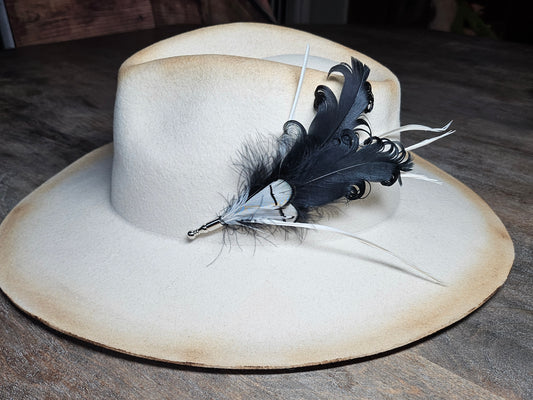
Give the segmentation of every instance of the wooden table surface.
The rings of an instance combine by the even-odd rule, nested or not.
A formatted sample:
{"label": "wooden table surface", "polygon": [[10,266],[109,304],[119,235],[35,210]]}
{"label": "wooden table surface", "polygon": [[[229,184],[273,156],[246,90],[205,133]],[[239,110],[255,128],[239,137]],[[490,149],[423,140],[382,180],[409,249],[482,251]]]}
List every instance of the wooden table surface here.
{"label": "wooden table surface", "polygon": [[[0,399],[276,399],[533,399],[533,280],[531,268],[533,241],[533,47],[491,40],[415,30],[381,30],[372,28],[341,26],[302,27],[361,51],[383,63],[396,73],[402,85],[402,123],[420,123],[438,127],[452,118],[457,134],[422,149],[418,153],[472,188],[494,209],[508,229],[515,245],[516,259],[507,282],[485,305],[459,322],[425,339],[385,354],[321,367],[278,371],[231,371],[195,368],[149,361],[106,350],[56,332],[24,314],[2,294],[0,300]],[[37,186],[86,153],[112,140],[112,122],[117,70],[121,62],[134,52],[158,40],[192,28],[172,27],[65,43],[30,47],[0,52],[0,219]],[[422,134],[405,135],[407,145],[422,138]]]}

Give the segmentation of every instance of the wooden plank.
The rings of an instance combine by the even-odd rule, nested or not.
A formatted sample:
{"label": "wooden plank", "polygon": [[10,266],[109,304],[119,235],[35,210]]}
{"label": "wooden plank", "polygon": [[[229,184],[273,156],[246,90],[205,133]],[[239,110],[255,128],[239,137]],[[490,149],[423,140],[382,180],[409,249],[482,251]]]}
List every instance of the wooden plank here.
{"label": "wooden plank", "polygon": [[202,24],[201,7],[199,0],[182,0],[178,1],[166,0],[151,0],[155,22],[156,26],[172,25],[179,24]]}
{"label": "wooden plank", "polygon": [[230,22],[237,22],[239,21],[250,22],[254,21],[259,22],[272,22],[271,16],[266,13],[265,14],[263,2],[256,0],[199,0],[201,5],[202,22],[206,24],[218,24]]}
{"label": "wooden plank", "polygon": [[4,0],[13,31],[16,46],[21,46],[70,40],[109,34],[150,28],[154,27],[154,22],[150,0],[125,0],[84,2],[72,0]]}

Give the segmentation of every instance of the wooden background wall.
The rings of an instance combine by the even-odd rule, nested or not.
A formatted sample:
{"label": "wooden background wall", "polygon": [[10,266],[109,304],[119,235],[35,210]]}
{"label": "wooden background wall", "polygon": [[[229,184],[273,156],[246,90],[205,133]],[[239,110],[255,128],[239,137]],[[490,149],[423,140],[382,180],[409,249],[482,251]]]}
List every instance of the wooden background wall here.
{"label": "wooden background wall", "polygon": [[257,21],[268,22],[274,21],[268,0],[5,0],[5,6],[16,46],[55,42],[143,29],[175,24],[202,24],[207,25],[238,21]]}

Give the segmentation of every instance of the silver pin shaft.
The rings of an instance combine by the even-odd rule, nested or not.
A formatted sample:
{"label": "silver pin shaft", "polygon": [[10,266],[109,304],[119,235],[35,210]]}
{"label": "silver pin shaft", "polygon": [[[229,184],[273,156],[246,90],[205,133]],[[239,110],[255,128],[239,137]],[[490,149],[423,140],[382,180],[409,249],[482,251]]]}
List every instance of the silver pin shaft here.
{"label": "silver pin shaft", "polygon": [[224,224],[220,217],[216,219],[208,222],[197,229],[189,231],[187,234],[190,240],[195,239],[198,235],[214,231],[219,229],[223,227]]}

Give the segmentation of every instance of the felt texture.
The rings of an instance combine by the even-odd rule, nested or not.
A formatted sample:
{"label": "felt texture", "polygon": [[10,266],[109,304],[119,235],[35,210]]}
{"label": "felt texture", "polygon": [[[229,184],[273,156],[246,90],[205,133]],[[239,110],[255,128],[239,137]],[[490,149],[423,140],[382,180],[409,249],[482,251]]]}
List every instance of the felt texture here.
{"label": "felt texture", "polygon": [[[185,227],[185,232],[212,219],[226,207],[228,198],[238,193],[240,175],[234,165],[243,146],[258,141],[271,141],[282,134],[283,124],[287,120],[300,74],[300,67],[283,64],[286,57],[288,62],[304,56],[277,56],[277,62],[242,57],[218,55],[194,55],[169,57],[137,64],[127,60],[120,70],[116,104],[114,133],[115,153],[113,171],[112,202],[118,213],[134,224],[150,231],[176,237],[182,236],[183,232],[176,227]],[[354,230],[364,229],[390,216],[397,204],[398,189],[383,190],[376,185],[370,197],[354,207],[341,207],[342,212],[330,222],[338,228],[353,230],[353,223],[342,216],[346,213],[359,216]],[[389,72],[388,80],[371,82],[376,104],[368,117],[375,134],[398,127],[399,111],[399,90],[395,77]],[[294,118],[308,127],[315,114],[313,107],[314,91],[317,85],[326,84],[339,93],[342,86],[342,77],[327,78],[328,65],[334,65],[334,61],[311,57]],[[342,55],[348,61],[353,51]],[[312,69],[317,66],[326,69],[322,71]],[[360,211],[361,207],[369,208],[368,212]]]}
{"label": "felt texture", "polygon": [[[178,363],[229,368],[276,368],[318,364],[378,353],[413,341],[453,323],[479,306],[504,282],[513,260],[513,246],[503,224],[484,202],[467,187],[416,156],[414,171],[442,181],[441,185],[406,178],[403,187],[376,190],[373,197],[339,209],[339,213],[322,222],[351,231],[360,230],[362,236],[392,250],[447,284],[439,286],[412,274],[394,258],[347,238],[311,232],[303,241],[281,235],[265,238],[249,236],[225,237],[214,233],[190,242],[185,233],[213,217],[225,204],[223,197],[235,193],[239,177],[230,162],[242,144],[261,135],[278,134],[288,115],[300,68],[278,62],[251,58],[298,52],[288,38],[311,43],[311,48],[324,49],[323,58],[358,53],[307,34],[273,26],[239,24],[210,28],[163,41],[126,60],[120,72],[115,115],[115,141],[83,157],[25,198],[0,225],[0,287],[20,308],[57,330],[121,352]],[[360,56],[375,72],[371,77],[376,105],[370,116],[374,131],[398,127],[399,89],[395,76],[372,60]],[[312,90],[325,79],[325,72],[310,68],[295,117],[306,126],[312,118]],[[182,55],[180,52],[204,53],[224,42],[229,55]],[[255,50],[257,43],[262,43],[267,51]]]}
{"label": "felt texture", "polygon": [[109,201],[112,149],[110,145],[94,151],[59,174],[20,203],[2,224],[0,231],[0,281],[4,292],[21,308],[58,330],[103,346],[139,356],[187,364],[233,368],[274,368],[317,364],[369,355],[409,343],[453,323],[479,306],[505,281],[513,255],[512,245],[503,225],[486,204],[467,188],[431,165],[417,158],[416,171],[443,180],[443,186],[417,181],[406,182],[401,194],[402,200],[394,216],[364,232],[364,238],[383,244],[446,283],[440,286],[415,276],[393,258],[346,238],[332,238],[319,243],[305,240],[297,246],[283,241],[226,247],[219,255],[221,244],[198,239],[174,238],[148,232],[128,222],[115,212]]}

